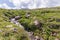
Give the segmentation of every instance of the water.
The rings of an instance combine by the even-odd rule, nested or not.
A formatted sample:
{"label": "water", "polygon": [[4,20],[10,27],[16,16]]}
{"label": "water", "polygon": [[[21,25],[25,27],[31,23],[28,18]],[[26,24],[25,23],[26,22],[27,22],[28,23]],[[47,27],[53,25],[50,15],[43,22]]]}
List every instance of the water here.
{"label": "water", "polygon": [[[16,18],[12,18],[10,19],[11,23],[14,23],[15,24],[21,28],[25,29],[24,28],[24,26],[23,26],[16,20],[14,19]],[[27,32],[30,38],[30,40],[35,40],[34,35],[33,37],[33,32]]]}
{"label": "water", "polygon": [[12,18],[10,19],[11,23],[13,23],[22,28],[25,28],[16,20],[14,19],[16,18]]}

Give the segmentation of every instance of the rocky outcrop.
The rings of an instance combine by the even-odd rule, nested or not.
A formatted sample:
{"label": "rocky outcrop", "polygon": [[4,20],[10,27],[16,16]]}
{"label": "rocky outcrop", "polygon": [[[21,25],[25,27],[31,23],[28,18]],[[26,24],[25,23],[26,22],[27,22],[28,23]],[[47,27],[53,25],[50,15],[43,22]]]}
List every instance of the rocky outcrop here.
{"label": "rocky outcrop", "polygon": [[10,19],[11,23],[13,23],[22,28],[25,28],[15,19],[20,18],[18,16],[14,18],[12,18]]}

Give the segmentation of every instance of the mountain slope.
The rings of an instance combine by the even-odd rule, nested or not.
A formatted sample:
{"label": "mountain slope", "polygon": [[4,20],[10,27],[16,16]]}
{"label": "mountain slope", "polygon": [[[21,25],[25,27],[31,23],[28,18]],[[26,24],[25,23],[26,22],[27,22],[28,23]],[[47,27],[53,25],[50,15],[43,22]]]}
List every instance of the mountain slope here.
{"label": "mountain slope", "polygon": [[[10,40],[13,40],[11,39],[11,35],[13,35],[12,37],[14,37],[14,40],[20,40],[21,39],[21,40],[23,40],[24,37],[22,37],[22,39],[21,39],[21,37],[20,37],[21,35],[18,35],[16,34],[17,37],[20,37],[20,39],[19,39],[15,37],[15,34],[14,33],[13,34],[11,34],[11,32],[10,32],[10,28],[7,28],[7,29],[5,28],[6,26],[11,27],[12,25],[15,25],[12,28],[15,28],[15,27],[20,30],[17,30],[18,31],[18,34],[20,34],[20,33],[23,35],[24,35],[23,33],[25,33],[27,31],[27,32],[33,32],[32,36],[34,36],[33,38],[36,38],[36,36],[39,37],[38,39],[44,39],[44,40],[55,40],[55,39],[60,39],[60,7],[55,7],[55,8],[30,9],[32,10],[22,9],[22,10],[13,10],[11,9],[11,10],[8,10],[8,9],[0,9],[0,25],[1,27],[0,28],[0,30],[3,29],[4,32],[4,34],[0,34],[2,38],[1,40],[5,38],[6,40],[9,40],[5,38],[6,36],[2,37],[7,31],[9,34],[8,38],[10,38]],[[24,26],[24,29],[19,29],[19,26],[17,26],[16,24],[13,23],[11,23],[10,19],[15,18],[15,21],[17,21],[22,24],[21,25],[23,25]],[[26,34],[25,35],[26,37],[27,37],[28,40],[28,37],[26,36]],[[6,29],[6,30],[5,30]],[[21,33],[22,32],[22,33]],[[11,35],[10,35],[11,34]]]}
{"label": "mountain slope", "polygon": [[[0,40],[29,40],[28,34],[27,33],[24,29],[19,26],[18,26],[13,23],[11,23],[11,20],[10,22],[8,15],[9,17],[9,15],[8,13],[6,17],[5,14],[6,12],[7,14],[7,10],[3,9],[0,9]],[[11,16],[12,15],[10,15],[10,16]],[[26,36],[26,34],[27,34],[27,35]],[[24,39],[24,37],[25,37],[25,38]]]}

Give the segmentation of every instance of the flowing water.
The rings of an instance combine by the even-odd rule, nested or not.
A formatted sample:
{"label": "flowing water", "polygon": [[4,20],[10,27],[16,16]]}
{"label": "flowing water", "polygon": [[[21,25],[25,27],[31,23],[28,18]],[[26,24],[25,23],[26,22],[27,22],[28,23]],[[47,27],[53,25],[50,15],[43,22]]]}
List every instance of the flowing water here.
{"label": "flowing water", "polygon": [[14,19],[16,18],[12,18],[10,19],[11,23],[13,23],[22,28],[25,28],[16,20]]}
{"label": "flowing water", "polygon": [[[20,27],[21,28],[25,29],[24,28],[24,26],[23,26],[16,20],[14,19],[16,18],[12,18],[10,19],[11,23],[13,23]],[[27,31],[28,34],[31,40],[36,40],[33,35],[33,32],[29,32]]]}

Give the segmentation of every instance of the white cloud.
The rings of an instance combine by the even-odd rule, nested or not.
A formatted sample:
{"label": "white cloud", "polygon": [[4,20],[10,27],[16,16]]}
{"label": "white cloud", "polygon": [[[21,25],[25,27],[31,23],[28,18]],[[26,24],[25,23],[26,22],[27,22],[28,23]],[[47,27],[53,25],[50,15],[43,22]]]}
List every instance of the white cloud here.
{"label": "white cloud", "polygon": [[39,6],[40,8],[45,7],[47,6],[45,5],[49,2],[46,0],[41,0],[41,5]]}
{"label": "white cloud", "polygon": [[[5,8],[10,9],[10,8],[15,9],[27,8],[32,9],[45,7],[51,7],[56,6],[60,6],[60,0],[9,0],[9,2],[13,3],[15,7],[13,7],[6,5],[9,3],[5,3],[1,4],[0,5],[1,8]],[[2,1],[3,1],[4,0],[2,0]],[[7,1],[8,0],[6,0],[6,1]]]}
{"label": "white cloud", "polygon": [[20,4],[20,0],[10,0],[12,2],[14,2],[12,3],[16,6],[19,6]]}
{"label": "white cloud", "polygon": [[[10,2],[14,2],[13,3],[16,7],[14,8],[21,8],[19,7],[24,8],[23,4],[24,5],[23,3],[25,3],[27,7],[28,6],[32,4],[32,0],[10,0]],[[28,3],[29,3],[29,4],[28,5]]]}
{"label": "white cloud", "polygon": [[[14,2],[13,3],[16,7],[17,8],[26,8],[26,7],[30,9],[40,8],[45,7],[46,7],[48,2],[50,1],[48,0],[10,0],[10,2]],[[26,5],[25,7],[23,3],[27,4]]]}
{"label": "white cloud", "polygon": [[5,3],[1,4],[0,5],[1,8],[11,9],[11,7],[10,7]]}

